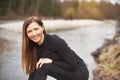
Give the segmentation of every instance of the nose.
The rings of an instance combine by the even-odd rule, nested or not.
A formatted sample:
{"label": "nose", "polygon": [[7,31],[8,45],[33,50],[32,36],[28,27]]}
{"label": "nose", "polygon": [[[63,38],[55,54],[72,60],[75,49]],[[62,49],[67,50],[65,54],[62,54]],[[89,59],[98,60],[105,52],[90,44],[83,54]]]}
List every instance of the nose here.
{"label": "nose", "polygon": [[34,31],[32,31],[32,35],[36,35],[36,32]]}

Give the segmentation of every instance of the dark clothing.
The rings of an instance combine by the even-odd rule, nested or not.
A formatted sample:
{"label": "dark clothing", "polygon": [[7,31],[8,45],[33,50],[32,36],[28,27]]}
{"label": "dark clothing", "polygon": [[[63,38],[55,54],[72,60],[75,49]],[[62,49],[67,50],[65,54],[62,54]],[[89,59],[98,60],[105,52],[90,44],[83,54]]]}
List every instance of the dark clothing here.
{"label": "dark clothing", "polygon": [[53,77],[57,79],[58,80],[88,80],[89,74],[88,70],[85,64],[81,58],[77,55],[76,54],[66,43],[65,41],[56,35],[50,35],[46,34],[44,40],[43,44],[39,46],[40,45],[36,45],[37,49],[37,60],[39,60],[41,58],[49,58],[53,60],[54,61],[50,64],[45,64],[40,68],[35,71],[35,72],[30,74],[29,76],[29,80],[46,80],[47,76],[48,75]]}

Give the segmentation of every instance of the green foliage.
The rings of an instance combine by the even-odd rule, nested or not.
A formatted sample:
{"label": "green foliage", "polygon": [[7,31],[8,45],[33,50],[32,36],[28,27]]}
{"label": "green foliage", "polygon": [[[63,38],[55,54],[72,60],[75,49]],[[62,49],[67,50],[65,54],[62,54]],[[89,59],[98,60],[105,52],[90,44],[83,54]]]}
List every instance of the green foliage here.
{"label": "green foliage", "polygon": [[[98,8],[105,16],[105,17],[109,19],[114,18],[112,19],[117,18],[118,14],[118,8],[117,10],[116,5],[113,5],[110,3],[105,2],[107,3],[104,2],[102,2],[99,4],[99,8]],[[116,17],[116,15],[117,15],[117,16]]]}
{"label": "green foliage", "polygon": [[63,14],[64,18],[69,19],[73,19],[75,16],[75,10],[73,8],[69,8],[64,12],[64,16]]}
{"label": "green foliage", "polygon": [[103,14],[99,11],[98,7],[98,3],[97,3],[93,0],[89,2],[85,2],[83,1],[79,7],[78,13],[80,14],[79,17],[82,18],[89,18],[98,19],[103,18]]}
{"label": "green foliage", "polygon": [[6,7],[8,3],[8,1],[6,0],[0,0],[0,15],[2,16],[6,15],[7,11],[7,7]]}
{"label": "green foliage", "polygon": [[76,19],[74,18],[81,19],[85,19],[85,18],[89,19],[93,18],[91,19],[117,19],[120,15],[119,16],[120,12],[120,4],[113,4],[108,2],[102,1],[99,3],[98,3],[94,0],[89,1],[89,2],[86,0],[81,0],[79,3],[79,0],[71,0],[71,2],[66,0],[65,1],[61,3],[60,0],[0,0],[0,16],[3,17],[10,17],[23,16],[38,15],[50,17],[60,17],[70,19]]}

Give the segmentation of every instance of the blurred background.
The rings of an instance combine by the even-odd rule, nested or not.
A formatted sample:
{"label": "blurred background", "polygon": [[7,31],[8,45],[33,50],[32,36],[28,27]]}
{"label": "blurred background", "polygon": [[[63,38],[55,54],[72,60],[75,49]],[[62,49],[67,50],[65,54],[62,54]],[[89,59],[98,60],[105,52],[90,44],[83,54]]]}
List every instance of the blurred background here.
{"label": "blurred background", "polygon": [[[40,16],[43,21],[46,28],[46,31],[50,34],[56,34],[65,39],[66,41],[69,45],[85,62],[90,72],[90,75],[89,80],[119,80],[120,79],[120,75],[116,77],[113,74],[111,79],[103,78],[104,75],[101,77],[100,69],[98,72],[94,70],[96,69],[99,63],[96,60],[96,49],[98,52],[98,48],[102,47],[106,41],[107,39],[107,43],[115,40],[113,40],[116,35],[118,36],[119,30],[120,7],[120,0],[0,0],[0,80],[27,80],[28,76],[23,73],[21,65],[21,57],[22,33],[22,27],[24,19],[30,16]],[[55,79],[49,76],[48,75],[48,80],[55,80]],[[111,75],[107,75],[105,74],[107,77],[111,76]],[[116,79],[113,79],[114,76],[115,78]],[[119,72],[117,74],[120,74]],[[98,54],[97,57],[98,59]]]}
{"label": "blurred background", "polygon": [[35,15],[43,16],[49,18],[56,18],[73,19],[105,19],[117,19],[119,15],[120,11],[120,4],[119,6],[120,0],[0,0],[0,19],[20,19],[26,17],[26,16]]}

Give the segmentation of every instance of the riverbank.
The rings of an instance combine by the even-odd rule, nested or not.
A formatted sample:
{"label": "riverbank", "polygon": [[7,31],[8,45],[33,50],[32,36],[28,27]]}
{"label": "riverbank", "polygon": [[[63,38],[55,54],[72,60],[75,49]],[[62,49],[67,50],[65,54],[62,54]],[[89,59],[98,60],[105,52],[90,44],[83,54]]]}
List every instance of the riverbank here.
{"label": "riverbank", "polygon": [[112,37],[114,38],[109,39],[105,39],[104,44],[100,47],[96,49],[96,50],[91,53],[95,60],[97,64],[96,68],[93,70],[93,77],[94,75],[93,79],[96,80],[120,80],[120,21],[117,22],[116,30],[116,34]]}
{"label": "riverbank", "polygon": [[[86,27],[91,27],[95,25],[99,25],[103,26],[105,22],[112,24],[116,24],[114,20],[103,20],[105,21],[97,20],[91,20],[87,19],[79,20],[66,20],[60,19],[58,20],[43,20],[43,22],[47,32],[57,31],[64,30],[73,29],[78,28],[83,26]],[[20,32],[21,34],[22,30],[23,20],[9,20],[11,21],[7,20],[8,21],[1,20],[0,23],[0,28],[2,28],[10,30],[16,32]]]}

